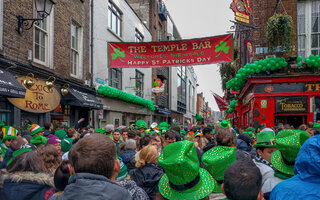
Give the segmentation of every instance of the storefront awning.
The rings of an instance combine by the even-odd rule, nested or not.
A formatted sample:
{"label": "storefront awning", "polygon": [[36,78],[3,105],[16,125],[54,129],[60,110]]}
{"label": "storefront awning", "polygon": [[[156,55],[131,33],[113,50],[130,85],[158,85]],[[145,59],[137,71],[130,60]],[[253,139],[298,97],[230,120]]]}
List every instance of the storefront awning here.
{"label": "storefront awning", "polygon": [[7,71],[3,69],[0,69],[0,95],[13,98],[24,98],[26,93],[26,89],[18,82],[12,74]]}
{"label": "storefront awning", "polygon": [[79,91],[75,89],[71,88],[70,87],[69,92],[66,96],[62,97],[63,101],[67,101],[68,104],[71,105],[75,106],[86,107],[94,109],[103,109],[103,105],[94,95]]}

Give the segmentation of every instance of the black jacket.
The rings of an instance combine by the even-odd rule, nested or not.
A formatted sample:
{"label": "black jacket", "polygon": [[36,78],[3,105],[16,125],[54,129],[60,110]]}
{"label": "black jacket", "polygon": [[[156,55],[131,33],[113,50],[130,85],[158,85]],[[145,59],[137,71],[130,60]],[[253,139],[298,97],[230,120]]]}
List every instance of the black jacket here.
{"label": "black jacket", "polygon": [[70,179],[69,183],[66,187],[63,194],[56,196],[51,197],[50,200],[90,200],[132,200],[131,196],[126,189],[113,182],[107,178],[103,176],[89,173],[76,173],[74,177]]}
{"label": "black jacket", "polygon": [[43,173],[23,172],[17,173],[11,173],[3,175],[4,182],[3,185],[3,198],[6,200],[46,200],[50,198],[54,194],[53,183],[53,177],[48,174]]}
{"label": "black jacket", "polygon": [[163,169],[158,165],[153,163],[151,164],[146,164],[145,166],[131,170],[129,173],[131,177],[137,184],[140,187],[146,192],[151,200],[155,199],[155,197],[158,191],[158,183],[160,179],[163,175],[164,174]]}

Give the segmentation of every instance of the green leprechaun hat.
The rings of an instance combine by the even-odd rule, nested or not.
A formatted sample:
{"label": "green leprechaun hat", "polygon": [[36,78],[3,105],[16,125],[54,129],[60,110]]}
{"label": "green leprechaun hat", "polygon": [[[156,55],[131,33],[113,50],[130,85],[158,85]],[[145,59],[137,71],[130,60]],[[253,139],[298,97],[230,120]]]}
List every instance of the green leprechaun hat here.
{"label": "green leprechaun hat", "polygon": [[165,172],[159,182],[159,191],[162,196],[167,199],[181,199],[196,200],[201,199],[208,196],[213,190],[215,186],[214,180],[209,173],[205,169],[201,168],[199,162],[194,144],[189,141],[180,141],[167,145],[163,150],[159,157],[158,162]]}
{"label": "green leprechaun hat", "polygon": [[276,147],[275,140],[274,132],[270,131],[262,131],[264,132],[259,132],[257,135],[256,144],[252,147],[256,148],[260,147],[269,148]]}
{"label": "green leprechaun hat", "polygon": [[230,164],[231,164],[236,161],[236,152],[235,148],[231,147],[223,146],[216,146],[205,153],[202,157],[202,161],[206,168],[207,168],[209,172],[217,182],[217,184],[213,192],[216,193],[222,193],[221,189],[221,185],[224,179],[224,172]]}
{"label": "green leprechaun hat", "polygon": [[67,152],[71,149],[73,143],[73,139],[71,138],[65,138],[67,139],[62,139],[61,142],[61,148],[62,152],[66,153]]}
{"label": "green leprechaun hat", "polygon": [[34,135],[30,141],[30,143],[34,144],[36,146],[43,144],[45,144],[43,145],[47,144],[48,140],[46,137],[39,135]]}
{"label": "green leprechaun hat", "polygon": [[54,133],[54,135],[60,139],[61,140],[65,139],[67,136],[67,134],[65,130],[56,130]]}
{"label": "green leprechaun hat", "polygon": [[147,129],[147,123],[143,120],[138,120],[136,123],[136,125],[137,129],[136,127],[137,130],[142,128]]}
{"label": "green leprechaun hat", "polygon": [[230,128],[230,125],[228,121],[227,120],[223,120],[223,121],[219,123],[219,126],[222,128],[227,128],[225,129]]}
{"label": "green leprechaun hat", "polygon": [[13,127],[9,126],[6,126],[2,127],[3,138],[2,141],[3,143],[5,140],[12,139],[16,139],[17,137],[18,130]]}
{"label": "green leprechaun hat", "polygon": [[278,150],[273,153],[271,157],[271,163],[274,167],[277,170],[287,175],[294,175],[294,163],[300,149],[300,148],[303,144],[309,137],[309,136],[305,131],[297,130],[288,129],[280,131],[276,136],[275,139],[276,146]]}
{"label": "green leprechaun hat", "polygon": [[31,136],[32,136],[40,132],[45,128],[43,127],[41,127],[37,124],[33,124],[29,126],[28,126],[27,130],[28,128],[28,130],[31,134]]}
{"label": "green leprechaun hat", "polygon": [[164,133],[169,130],[169,124],[166,122],[161,122],[158,127],[159,128],[161,133]]}
{"label": "green leprechaun hat", "polygon": [[252,127],[248,127],[247,129],[248,133],[250,130],[252,133],[253,129]]}

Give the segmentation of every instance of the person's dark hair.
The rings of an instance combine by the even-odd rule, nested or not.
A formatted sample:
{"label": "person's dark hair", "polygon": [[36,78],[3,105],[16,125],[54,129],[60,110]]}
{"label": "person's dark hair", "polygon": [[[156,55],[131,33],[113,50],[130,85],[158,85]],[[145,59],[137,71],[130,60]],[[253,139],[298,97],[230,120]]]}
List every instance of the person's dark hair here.
{"label": "person's dark hair", "polygon": [[172,127],[172,130],[179,132],[181,131],[179,130],[181,130],[179,126],[176,126]]}
{"label": "person's dark hair", "polygon": [[44,127],[47,131],[50,127],[51,125],[51,122],[46,122],[44,123]]}
{"label": "person's dark hair", "polygon": [[224,190],[226,195],[228,199],[233,200],[256,200],[261,189],[262,185],[262,176],[258,167],[250,160],[238,160],[230,165],[224,172]]}
{"label": "person's dark hair", "polygon": [[136,136],[136,132],[133,130],[129,130],[128,133],[128,139],[135,139]]}
{"label": "person's dark hair", "polygon": [[169,138],[170,139],[176,139],[177,137],[177,135],[175,131],[171,130],[170,130],[166,132],[165,135],[165,139]]}
{"label": "person's dark hair", "polygon": [[76,130],[74,128],[70,128],[67,130],[67,134],[70,139],[74,134],[77,134]]}
{"label": "person's dark hair", "polygon": [[263,152],[265,148],[266,147],[256,147],[256,151],[259,150],[261,150]]}
{"label": "person's dark hair", "polygon": [[115,144],[108,136],[101,134],[92,134],[80,140],[75,144],[74,144],[69,152],[69,160],[70,164],[74,167],[76,173],[82,173],[80,172],[102,175],[110,179],[113,173],[116,157],[116,148]]}
{"label": "person's dark hair", "polygon": [[314,133],[314,135],[319,135],[320,133],[320,129],[313,129]]}
{"label": "person's dark hair", "polygon": [[230,129],[226,129],[222,128],[220,129],[215,133],[215,137],[217,145],[218,146],[235,146],[236,144],[235,145],[235,140],[234,135]]}
{"label": "person's dark hair", "polygon": [[127,128],[123,128],[122,130],[121,128],[122,134],[124,132],[128,132],[130,130]]}
{"label": "person's dark hair", "polygon": [[61,164],[56,170],[54,174],[54,184],[57,192],[64,191],[65,187],[68,185],[68,181],[70,177],[70,171],[69,173],[68,163],[70,163],[66,160],[61,163]]}
{"label": "person's dark hair", "polygon": [[208,133],[211,133],[212,131],[212,129],[208,127],[204,128],[202,132],[203,134],[204,135]]}
{"label": "person's dark hair", "polygon": [[13,159],[13,160],[6,168],[9,173],[18,172],[28,172],[26,171],[35,172],[43,172],[43,168],[44,169],[41,161],[36,151],[30,151],[22,154]]}
{"label": "person's dark hair", "polygon": [[139,148],[140,150],[145,146],[149,145],[151,141],[153,138],[153,137],[149,135],[146,135],[140,139]]}
{"label": "person's dark hair", "polygon": [[23,144],[27,144],[28,142],[25,141],[26,139],[27,138],[19,137],[18,138],[13,140],[10,145],[10,148],[14,151],[18,150],[19,149],[20,149]]}

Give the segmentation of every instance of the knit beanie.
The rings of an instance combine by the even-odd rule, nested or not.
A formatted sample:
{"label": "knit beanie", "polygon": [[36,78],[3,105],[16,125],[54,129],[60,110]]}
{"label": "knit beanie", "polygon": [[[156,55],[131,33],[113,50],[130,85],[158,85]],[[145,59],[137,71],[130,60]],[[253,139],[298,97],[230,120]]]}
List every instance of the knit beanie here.
{"label": "knit beanie", "polygon": [[61,142],[61,149],[64,153],[69,151],[71,148],[73,143],[73,139],[71,138],[65,138],[67,139],[62,139]]}
{"label": "knit beanie", "polygon": [[63,130],[58,130],[54,132],[54,135],[60,139],[61,140],[67,137],[67,133]]}
{"label": "knit beanie", "polygon": [[48,144],[50,144],[54,145],[58,143],[61,143],[61,140],[57,137],[51,134],[51,135],[48,136]]}

